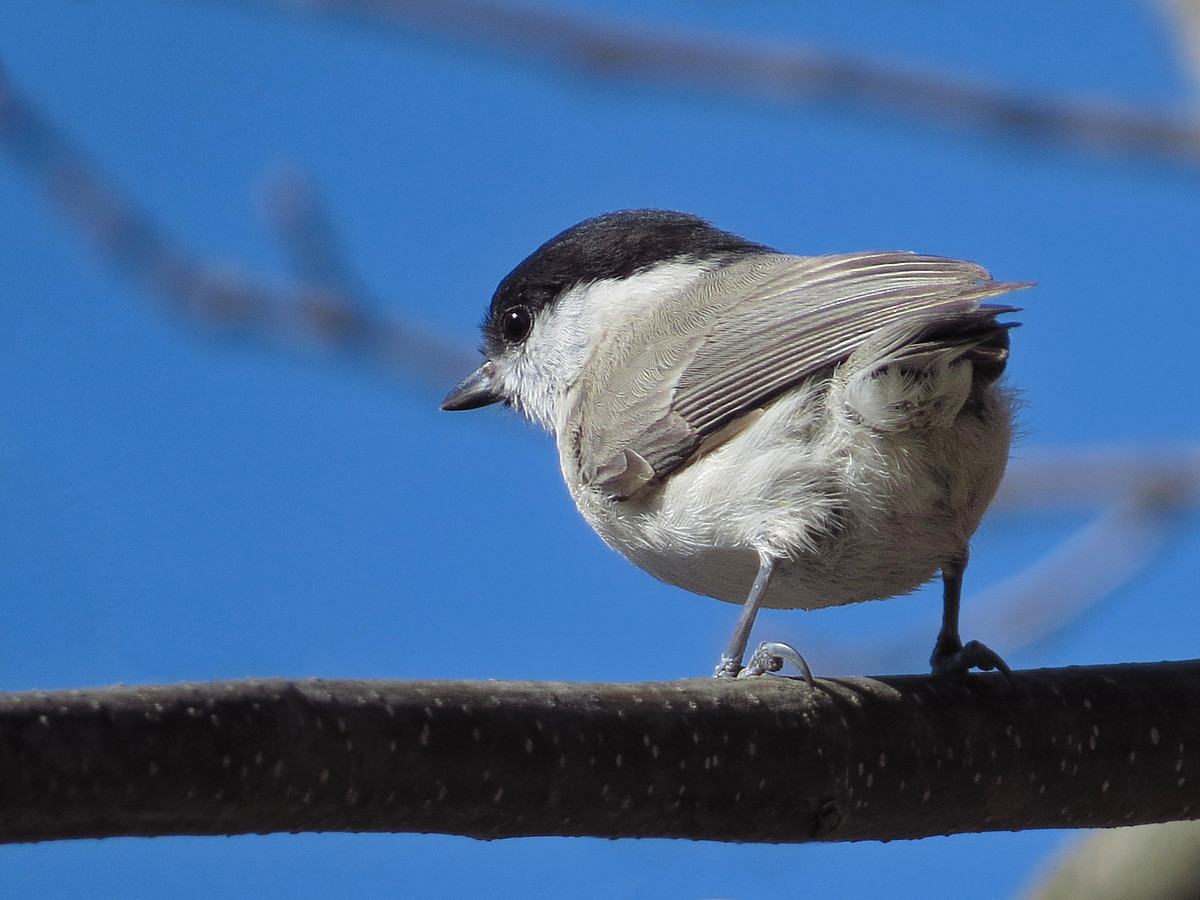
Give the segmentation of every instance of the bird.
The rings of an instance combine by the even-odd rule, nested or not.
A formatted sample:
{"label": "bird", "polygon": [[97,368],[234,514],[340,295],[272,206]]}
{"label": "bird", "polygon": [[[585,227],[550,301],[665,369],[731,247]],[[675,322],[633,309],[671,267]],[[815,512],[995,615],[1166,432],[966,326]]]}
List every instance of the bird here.
{"label": "bird", "polygon": [[989,301],[1032,284],[997,281],[976,263],[901,250],[809,256],[787,254],[718,228],[693,213],[631,208],[588,218],[546,241],[498,283],[482,326],[483,363],[445,396],[443,410],[466,410],[503,402],[553,435],[564,479],[579,512],[605,542],[655,578],[688,591],[741,605],[740,618],[713,674],[725,677],[777,671],[789,659],[813,682],[804,657],[787,643],[764,642],[744,666],[753,621],[761,608],[817,609],[904,595],[941,575],[944,614],[929,662],[937,675],[1009,668],[986,644],[960,638],[959,608],[970,542],[1004,475],[1014,428],[1015,392],[1005,383],[1014,306]]}

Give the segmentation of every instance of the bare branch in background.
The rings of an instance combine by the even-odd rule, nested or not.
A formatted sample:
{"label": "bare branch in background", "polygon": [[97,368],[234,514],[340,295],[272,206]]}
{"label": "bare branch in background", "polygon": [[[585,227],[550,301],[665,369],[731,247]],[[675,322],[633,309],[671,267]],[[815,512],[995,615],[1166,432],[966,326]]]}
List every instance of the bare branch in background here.
{"label": "bare branch in background", "polygon": [[1135,446],[1116,445],[1066,448],[1018,448],[992,507],[993,512],[1040,509],[1067,509],[1086,510],[1104,508],[1134,495],[1142,497],[1145,503],[1167,509],[1200,509],[1200,444],[1184,443]]}
{"label": "bare branch in background", "polygon": [[245,0],[253,3],[353,20],[372,26],[423,32],[516,55],[524,60],[540,60],[590,76],[660,83],[763,100],[855,106],[945,127],[1003,134],[1014,139],[1036,140],[1084,151],[1173,161],[1193,169],[1200,165],[1200,120],[1183,112],[1175,113],[1089,97],[1054,97],[989,85],[968,76],[928,72],[843,53],[694,32],[641,22],[620,23],[522,6],[471,0]]}
{"label": "bare branch in background", "polygon": [[1080,617],[1099,600],[1112,594],[1149,565],[1178,526],[1176,511],[1149,501],[1141,495],[1133,495],[1112,507],[1059,548],[1035,564],[1007,579],[978,599],[985,613],[976,619],[979,628],[1000,646],[1020,649],[1047,638]]}
{"label": "bare branch in background", "polygon": [[1200,814],[1200,780],[1185,749],[1200,744],[1200,661],[1015,672],[1011,684],[999,675],[819,679],[813,689],[800,680],[772,677],[625,684],[429,681],[256,681],[0,694],[0,842],[110,836],[305,831],[440,832],[490,838],[536,835],[683,838],[743,842],[887,840],[976,831],[1108,826],[1194,818]]}
{"label": "bare branch in background", "polygon": [[1042,883],[1022,895],[1023,900],[1177,900],[1194,900],[1200,896],[1200,821],[1184,821],[1099,831],[1071,844],[1068,853]]}
{"label": "bare branch in background", "polygon": [[475,356],[456,345],[379,313],[365,302],[333,249],[331,229],[318,211],[313,196],[292,185],[289,200],[275,203],[285,242],[295,258],[313,252],[300,273],[318,280],[280,289],[193,259],[97,172],[82,153],[18,93],[0,67],[0,147],[33,182],[40,186],[106,260],[112,263],[168,311],[215,330],[255,336],[272,344],[352,354],[358,364],[427,385],[440,392],[478,364]]}
{"label": "bare branch in background", "polygon": [[323,203],[316,186],[308,174],[298,167],[290,167],[276,173],[267,185],[263,205],[264,211],[299,282],[309,288],[342,298],[355,307],[378,309],[379,300],[371,296],[352,271],[332,217]]}
{"label": "bare branch in background", "polygon": [[1165,9],[1171,24],[1170,32],[1177,45],[1185,67],[1190,74],[1195,96],[1193,106],[1196,100],[1200,100],[1200,0],[1158,0],[1158,5]]}
{"label": "bare branch in background", "polygon": [[1176,447],[1046,449],[1022,453],[1010,468],[992,509],[995,515],[1028,514],[1039,511],[1098,510],[1100,515],[1055,551],[970,601],[982,613],[974,618],[978,627],[997,645],[1011,653],[1046,639],[1071,623],[1105,597],[1120,589],[1151,563],[1171,537],[1179,532],[1185,517],[1200,507],[1200,447],[1184,445]]}

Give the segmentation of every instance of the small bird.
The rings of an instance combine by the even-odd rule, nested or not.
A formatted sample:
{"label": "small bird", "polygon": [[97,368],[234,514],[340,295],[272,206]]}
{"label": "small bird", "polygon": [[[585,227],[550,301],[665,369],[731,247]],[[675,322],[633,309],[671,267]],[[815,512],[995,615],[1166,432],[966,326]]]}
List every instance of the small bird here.
{"label": "small bird", "polygon": [[606,543],[652,575],[686,590],[743,605],[740,619],[714,673],[720,677],[776,671],[789,658],[812,680],[804,658],[786,644],[764,643],[745,669],[742,664],[755,615],[761,607],[814,609],[904,595],[941,573],[944,588],[942,625],[930,661],[936,674],[1007,668],[998,655],[976,640],[964,645],[959,636],[960,594],[970,541],[1005,471],[1013,427],[1014,394],[1002,384],[1013,323],[997,319],[1019,308],[984,301],[1031,285],[997,282],[975,263],[905,252],[865,252],[820,256],[791,256],[716,228],[696,215],[638,208],[584,220],[543,244],[500,282],[482,327],[485,362],[447,395],[441,408],[462,411],[503,401],[546,429],[556,438],[563,477],[582,515]]}

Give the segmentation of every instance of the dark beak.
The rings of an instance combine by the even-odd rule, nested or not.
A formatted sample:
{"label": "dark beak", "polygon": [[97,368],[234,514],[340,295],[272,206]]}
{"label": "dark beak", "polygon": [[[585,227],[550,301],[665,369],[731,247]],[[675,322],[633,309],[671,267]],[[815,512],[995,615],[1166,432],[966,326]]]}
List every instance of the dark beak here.
{"label": "dark beak", "polygon": [[441,410],[457,411],[475,409],[502,401],[504,397],[494,383],[494,366],[489,360],[453,388],[441,403]]}

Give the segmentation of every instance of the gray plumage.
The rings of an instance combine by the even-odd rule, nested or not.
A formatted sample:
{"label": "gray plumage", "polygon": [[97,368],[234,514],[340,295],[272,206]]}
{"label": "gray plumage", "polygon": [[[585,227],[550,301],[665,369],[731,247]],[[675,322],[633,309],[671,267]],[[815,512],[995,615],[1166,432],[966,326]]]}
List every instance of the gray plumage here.
{"label": "gray plumage", "polygon": [[555,434],[565,481],[581,513],[607,543],[660,580],[729,602],[744,602],[744,611],[717,673],[739,672],[746,639],[758,606],[816,608],[893,596],[911,591],[941,571],[946,585],[944,618],[933,659],[935,671],[1006,667],[997,655],[974,641],[964,647],[958,636],[958,598],[969,542],[1004,473],[1012,431],[1013,396],[1000,382],[1008,359],[1008,323],[997,319],[1016,308],[985,301],[1029,285],[997,282],[974,263],[902,252],[867,252],[815,257],[789,256],[718,230],[687,214],[640,209],[589,219],[544,244],[500,283],[484,326],[486,362],[447,397],[444,408],[466,409],[504,400]]}
{"label": "gray plumage", "polygon": [[[1027,285],[997,283],[978,265],[957,260],[892,252],[803,257],[776,254],[752,257],[712,271],[670,303],[614,327],[602,362],[575,395],[579,473],[584,483],[607,491],[614,499],[627,500],[688,461],[708,437],[808,377],[857,356],[855,362],[864,375],[900,363],[914,373],[957,359],[980,345],[1002,341],[1003,329],[994,319],[1014,307],[979,305],[984,300]],[[1002,364],[1008,349],[998,345],[993,356]],[[945,336],[931,341],[920,338],[940,329]]]}

